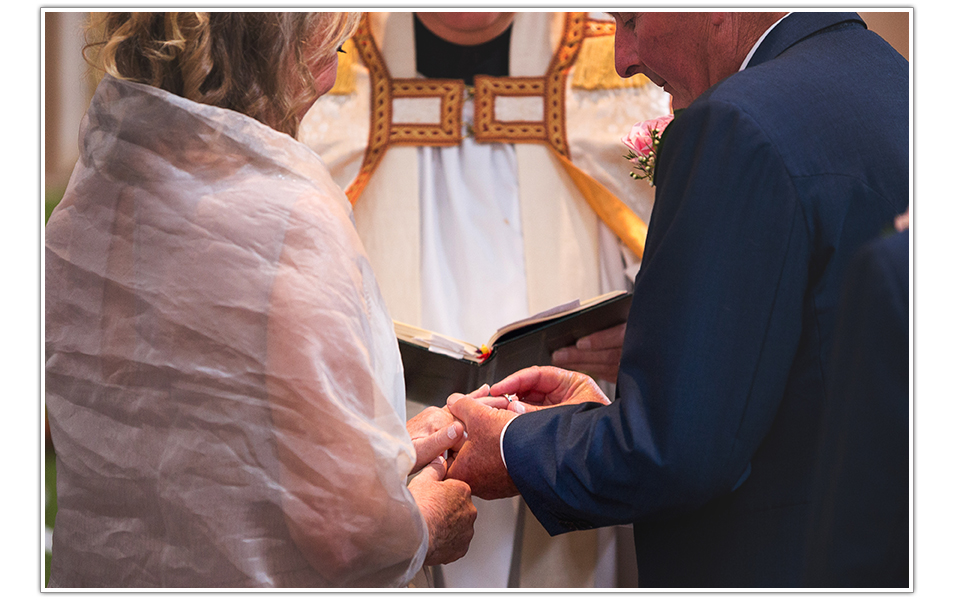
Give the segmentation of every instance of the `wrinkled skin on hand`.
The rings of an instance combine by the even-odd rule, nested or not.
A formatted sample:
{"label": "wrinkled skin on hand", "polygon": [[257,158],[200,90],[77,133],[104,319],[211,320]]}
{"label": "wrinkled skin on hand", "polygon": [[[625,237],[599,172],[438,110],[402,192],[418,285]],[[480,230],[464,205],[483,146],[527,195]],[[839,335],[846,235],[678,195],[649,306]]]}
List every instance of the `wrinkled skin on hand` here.
{"label": "wrinkled skin on hand", "polygon": [[593,379],[585,374],[553,367],[542,367],[536,366],[521,370],[502,380],[491,387],[490,393],[497,396],[514,395],[519,399],[509,403],[508,409],[520,414],[564,404],[571,404],[587,402],[596,402],[604,405],[611,403]]}
{"label": "wrinkled skin on hand", "polygon": [[474,534],[474,523],[478,514],[472,501],[470,487],[464,482],[453,479],[444,479],[447,473],[446,464],[442,457],[438,457],[425,466],[417,476],[412,479],[408,486],[427,525],[429,542],[424,564],[429,566],[453,562],[464,556]]}
{"label": "wrinkled skin on hand", "polygon": [[474,398],[470,396],[452,395],[448,400],[448,407],[453,414],[464,423],[467,431],[467,440],[449,463],[448,476],[468,483],[471,487],[473,494],[483,499],[494,499],[514,496],[519,493],[504,465],[500,453],[500,435],[503,427],[518,414],[497,406],[505,406],[508,402],[506,398]]}
{"label": "wrinkled skin on hand", "polygon": [[416,452],[416,463],[411,473],[415,473],[448,450],[454,451],[459,450],[464,441],[464,425],[454,417],[447,408],[428,407],[405,424]]}
{"label": "wrinkled skin on hand", "polygon": [[583,372],[594,378],[616,384],[626,325],[622,324],[578,339],[575,345],[562,348],[554,352],[551,357],[552,365],[564,369]]}

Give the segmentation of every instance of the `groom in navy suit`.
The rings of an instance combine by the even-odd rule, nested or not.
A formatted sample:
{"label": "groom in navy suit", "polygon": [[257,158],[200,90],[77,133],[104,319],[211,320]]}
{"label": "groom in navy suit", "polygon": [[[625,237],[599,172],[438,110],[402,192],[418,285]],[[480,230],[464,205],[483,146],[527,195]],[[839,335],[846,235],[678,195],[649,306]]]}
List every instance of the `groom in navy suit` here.
{"label": "groom in navy suit", "polygon": [[678,114],[665,133],[657,164],[655,202],[641,269],[637,277],[618,378],[617,399],[611,404],[584,375],[549,367],[524,370],[490,388],[491,395],[515,394],[521,399],[502,411],[470,395],[449,398],[450,410],[465,423],[469,438],[451,464],[449,475],[468,481],[476,495],[489,498],[520,494],[551,535],[578,529],[633,522],[641,587],[784,587],[805,585],[805,563],[819,506],[811,492],[818,456],[818,433],[832,375],[830,359],[839,292],[850,257],[907,209],[909,193],[909,63],[852,13],[656,13],[616,13],[616,71],[627,77],[641,72],[672,94]]}

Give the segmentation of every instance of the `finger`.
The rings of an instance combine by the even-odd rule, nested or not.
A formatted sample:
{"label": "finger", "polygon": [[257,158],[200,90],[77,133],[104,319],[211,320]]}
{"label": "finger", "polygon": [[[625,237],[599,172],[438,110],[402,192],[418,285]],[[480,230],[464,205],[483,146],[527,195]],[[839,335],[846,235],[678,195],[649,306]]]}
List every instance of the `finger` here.
{"label": "finger", "polygon": [[618,367],[621,354],[621,349],[587,350],[583,350],[573,347],[567,347],[555,351],[551,356],[551,360],[554,366],[571,370],[578,370],[579,365],[611,365]]}
{"label": "finger", "polygon": [[422,478],[425,480],[438,482],[443,480],[446,475],[447,469],[446,461],[442,456],[438,456],[423,468],[414,479],[415,480]]}
{"label": "finger", "polygon": [[452,480],[448,480],[448,485],[455,487],[457,492],[464,498],[466,502],[470,502],[472,497],[472,490],[469,484],[463,481],[454,479]]}
{"label": "finger", "polygon": [[516,372],[491,386],[490,393],[494,396],[504,396],[509,394],[524,395],[534,392],[545,393],[538,389],[541,382],[547,380],[547,374],[543,371],[543,367],[534,366]]}
{"label": "finger", "polygon": [[518,414],[523,414],[532,410],[535,410],[539,407],[532,406],[518,400],[509,403],[507,409]]}
{"label": "finger", "polygon": [[450,411],[456,418],[463,422],[467,429],[470,420],[476,420],[485,415],[493,409],[468,396],[463,396],[453,403],[448,405]]}
{"label": "finger", "polygon": [[446,427],[425,437],[415,440],[415,448],[417,452],[417,456],[416,465],[420,466],[432,461],[463,440],[464,427],[461,422],[455,421]]}
{"label": "finger", "polygon": [[476,390],[468,394],[466,394],[472,398],[481,398],[485,397],[489,395],[490,385],[485,383],[480,387]]}
{"label": "finger", "polygon": [[622,348],[625,332],[626,324],[624,323],[617,326],[597,332],[581,338],[577,340],[576,347],[583,350],[594,350],[614,348]]}
{"label": "finger", "polygon": [[495,396],[503,396],[509,394],[514,394],[531,403],[542,401],[546,396],[562,386],[565,386],[568,379],[571,375],[565,370],[555,367],[546,367],[534,366],[517,372],[497,383],[491,387],[490,393]]}
{"label": "finger", "polygon": [[506,409],[510,403],[510,399],[506,397],[490,396],[477,399],[477,401],[486,406],[499,409]]}
{"label": "finger", "polygon": [[445,406],[449,406],[454,403],[462,397],[481,398],[489,395],[490,386],[488,384],[484,384],[469,394],[454,393],[448,396]]}

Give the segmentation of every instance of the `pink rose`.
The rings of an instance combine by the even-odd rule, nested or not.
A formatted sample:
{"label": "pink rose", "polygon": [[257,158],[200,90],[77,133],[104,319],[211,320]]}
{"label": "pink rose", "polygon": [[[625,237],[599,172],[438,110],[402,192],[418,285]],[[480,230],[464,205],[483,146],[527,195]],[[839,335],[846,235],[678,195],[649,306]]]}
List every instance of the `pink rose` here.
{"label": "pink rose", "polygon": [[[661,117],[641,122],[633,125],[628,135],[621,138],[622,143],[633,152],[638,157],[648,156],[655,148],[654,141],[659,139],[666,127],[673,118],[672,114]],[[655,129],[655,137],[653,133]]]}
{"label": "pink rose", "polygon": [[635,124],[631,129],[628,135],[620,139],[630,152],[623,157],[630,161],[635,169],[630,175],[635,179],[639,180],[646,179],[651,186],[655,185],[654,181],[656,156],[663,132],[675,116],[667,115],[658,118],[645,121]]}

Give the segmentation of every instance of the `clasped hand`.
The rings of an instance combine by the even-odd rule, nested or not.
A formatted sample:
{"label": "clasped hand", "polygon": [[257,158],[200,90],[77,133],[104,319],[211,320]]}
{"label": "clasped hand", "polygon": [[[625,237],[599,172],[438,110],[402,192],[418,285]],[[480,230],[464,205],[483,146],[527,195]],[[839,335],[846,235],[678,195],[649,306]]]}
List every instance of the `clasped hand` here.
{"label": "clasped hand", "polygon": [[485,386],[468,395],[454,394],[448,398],[447,410],[464,424],[467,438],[459,448],[450,453],[448,476],[467,482],[473,494],[484,499],[491,499],[514,496],[519,493],[504,464],[501,454],[501,433],[509,422],[521,414],[560,405],[591,402],[609,405],[609,401],[592,378],[584,374],[553,367],[531,367],[513,374],[489,388]]}
{"label": "clasped hand", "polygon": [[597,385],[588,375],[553,367],[533,367],[517,372],[491,387],[485,385],[470,394],[452,394],[443,408],[429,407],[408,422],[407,427],[417,454],[415,471],[422,470],[408,485],[429,527],[429,549],[425,564],[443,564],[456,560],[465,554],[472,538],[476,511],[470,494],[486,499],[510,497],[519,493],[503,462],[500,446],[501,434],[506,424],[521,414],[560,405],[587,402],[610,403]]}
{"label": "clasped hand", "polygon": [[474,534],[473,526],[476,519],[476,508],[473,504],[470,487],[463,481],[447,478],[447,463],[443,456],[444,452],[459,449],[464,441],[464,426],[445,409],[429,407],[407,422],[406,426],[416,450],[416,462],[412,472],[418,474],[409,482],[408,487],[427,525],[429,540],[424,565],[434,565],[450,563],[464,556]]}

